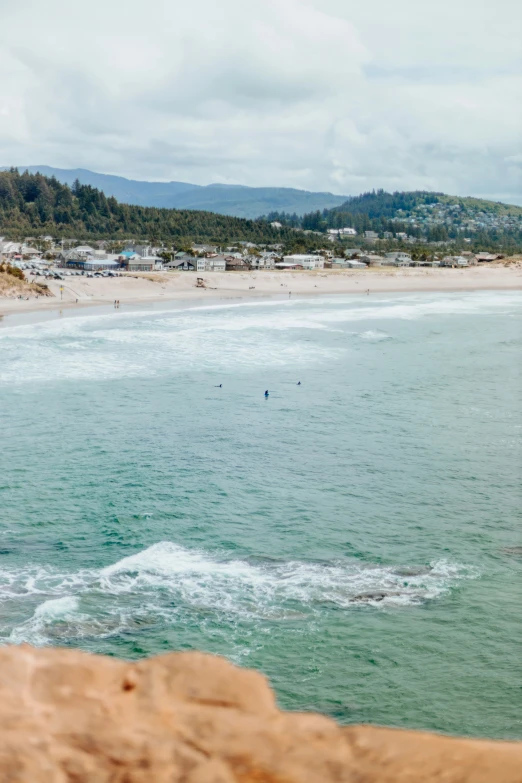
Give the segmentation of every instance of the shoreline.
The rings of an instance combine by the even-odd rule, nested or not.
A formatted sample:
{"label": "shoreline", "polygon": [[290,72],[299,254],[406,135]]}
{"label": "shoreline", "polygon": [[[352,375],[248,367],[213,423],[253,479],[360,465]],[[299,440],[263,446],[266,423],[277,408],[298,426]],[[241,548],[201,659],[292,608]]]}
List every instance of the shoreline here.
{"label": "shoreline", "polygon": [[[474,267],[463,269],[440,269],[424,268],[393,270],[383,269],[301,272],[281,272],[273,271],[209,273],[203,275],[207,288],[196,288],[196,278],[202,275],[193,272],[171,273],[154,273],[113,278],[66,278],[62,281],[51,281],[48,285],[54,296],[24,299],[0,297],[0,324],[9,325],[46,320],[68,314],[98,311],[103,313],[113,311],[115,299],[125,311],[130,307],[140,309],[163,304],[171,307],[210,302],[287,299],[293,296],[301,298],[341,294],[358,295],[392,293],[451,293],[481,291],[511,291],[522,290],[522,267],[518,266]],[[44,317],[26,318],[31,315]]]}

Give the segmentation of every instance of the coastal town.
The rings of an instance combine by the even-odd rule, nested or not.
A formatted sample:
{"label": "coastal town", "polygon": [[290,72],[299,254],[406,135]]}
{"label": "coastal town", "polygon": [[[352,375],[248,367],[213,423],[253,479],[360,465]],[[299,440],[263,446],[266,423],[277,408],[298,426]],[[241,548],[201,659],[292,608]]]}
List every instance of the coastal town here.
{"label": "coastal town", "polygon": [[[0,236],[0,263],[20,269],[28,276],[37,274],[88,275],[117,273],[187,271],[202,273],[217,272],[246,272],[268,270],[285,270],[308,271],[327,269],[366,269],[370,267],[437,267],[460,268],[492,262],[503,258],[503,254],[465,251],[455,255],[413,254],[403,250],[376,252],[370,245],[374,237],[364,237],[360,247],[347,247],[336,255],[328,246],[309,253],[296,253],[284,254],[282,245],[257,245],[251,242],[241,242],[224,247],[211,244],[192,244],[190,248],[177,249],[172,246],[156,245],[130,240],[121,244],[121,249],[114,247],[118,243],[102,240],[83,245],[79,240],[55,240],[49,236],[27,238],[22,242],[12,242]],[[352,231],[345,236],[354,236],[356,232]]]}
{"label": "coastal town", "polygon": [[124,242],[94,241],[90,244],[67,240],[55,242],[46,237],[28,239],[20,243],[2,240],[0,246],[0,316],[36,310],[98,306],[137,306],[159,302],[205,301],[265,297],[294,299],[299,296],[447,291],[512,290],[522,288],[522,257],[483,252],[430,257],[401,250],[379,252],[362,241],[359,247],[349,247],[341,254],[325,246],[320,251],[285,253],[284,246],[269,246],[247,242],[225,245],[192,243],[182,248],[142,242]]}

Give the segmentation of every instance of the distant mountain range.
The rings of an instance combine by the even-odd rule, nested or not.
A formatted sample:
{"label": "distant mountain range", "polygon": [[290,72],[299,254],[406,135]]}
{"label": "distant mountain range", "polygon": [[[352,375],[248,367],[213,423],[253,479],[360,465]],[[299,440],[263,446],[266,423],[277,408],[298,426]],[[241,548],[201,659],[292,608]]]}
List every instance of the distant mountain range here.
{"label": "distant mountain range", "polygon": [[324,192],[312,192],[288,188],[265,187],[261,188],[233,185],[213,184],[202,186],[181,182],[152,182],[132,180],[121,177],[98,173],[83,169],[63,169],[42,165],[18,166],[20,172],[27,170],[31,173],[40,173],[49,177],[53,176],[61,183],[71,185],[77,178],[82,184],[94,186],[108,196],[114,196],[119,202],[133,205],[209,211],[223,215],[246,218],[256,218],[274,211],[300,215],[318,210],[340,206],[348,197]]}

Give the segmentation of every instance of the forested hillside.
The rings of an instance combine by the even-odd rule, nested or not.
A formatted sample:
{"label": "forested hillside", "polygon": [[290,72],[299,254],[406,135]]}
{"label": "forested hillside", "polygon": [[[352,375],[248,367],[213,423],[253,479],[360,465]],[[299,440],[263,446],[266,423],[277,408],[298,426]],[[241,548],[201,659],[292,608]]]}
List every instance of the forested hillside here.
{"label": "forested hillside", "polygon": [[56,178],[11,169],[0,173],[0,234],[13,239],[18,239],[35,234],[48,234],[55,237],[86,238],[145,238],[152,242],[186,237],[198,241],[231,242],[238,240],[266,243],[281,241],[290,232],[275,229],[265,222],[235,218],[202,211],[181,210],[134,206],[119,203],[114,197],[106,197],[99,189],[76,182],[70,187],[59,182]]}
{"label": "forested hillside", "polygon": [[401,233],[413,238],[430,242],[464,241],[465,236],[475,244],[515,249],[522,245],[522,207],[478,199],[448,196],[442,193],[418,191],[389,193],[379,190],[353,197],[341,205],[332,209],[308,213],[301,218],[294,214],[270,213],[266,219],[272,221],[276,220],[286,226],[317,231],[347,227],[354,228],[359,236],[366,231],[376,231],[382,239]]}

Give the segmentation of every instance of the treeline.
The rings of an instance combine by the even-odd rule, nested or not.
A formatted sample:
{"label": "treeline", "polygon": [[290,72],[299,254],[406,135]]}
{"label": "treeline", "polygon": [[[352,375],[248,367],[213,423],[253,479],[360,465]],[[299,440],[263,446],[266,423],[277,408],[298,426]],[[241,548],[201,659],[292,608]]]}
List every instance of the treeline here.
{"label": "treeline", "polygon": [[12,239],[21,239],[32,234],[48,234],[54,237],[103,239],[108,238],[143,238],[152,243],[187,238],[196,241],[221,243],[241,240],[267,244],[279,242],[289,237],[289,231],[274,229],[266,221],[241,219],[203,211],[166,209],[121,204],[113,197],[108,197],[97,188],[75,182],[72,188],[46,176],[12,170],[0,172],[0,233]]}

